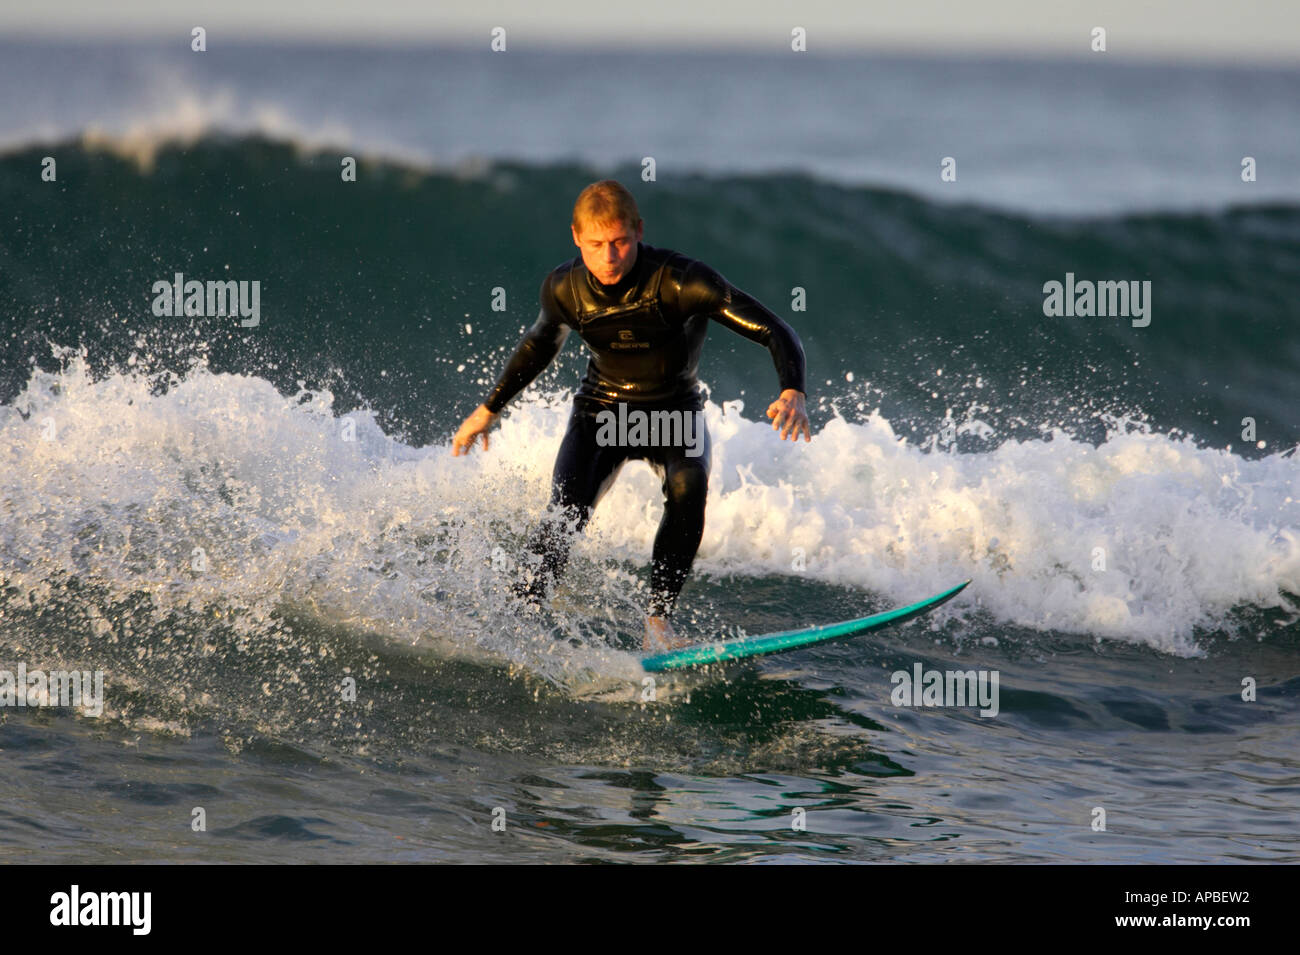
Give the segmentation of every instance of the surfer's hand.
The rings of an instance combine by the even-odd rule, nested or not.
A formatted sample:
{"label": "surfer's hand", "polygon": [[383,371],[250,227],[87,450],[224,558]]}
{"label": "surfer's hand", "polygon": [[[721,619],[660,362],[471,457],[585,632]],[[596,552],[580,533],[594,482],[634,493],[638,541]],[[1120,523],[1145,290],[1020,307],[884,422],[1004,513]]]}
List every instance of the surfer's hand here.
{"label": "surfer's hand", "polygon": [[811,440],[810,424],[805,409],[805,397],[803,393],[794,389],[785,389],[774,403],[767,408],[767,416],[773,419],[773,428],[781,431],[782,441],[792,434],[796,442],[801,432],[806,442]]}
{"label": "surfer's hand", "polygon": [[453,439],[453,456],[459,456],[463,453],[467,455],[474,445],[476,437],[481,434],[483,438],[483,447],[486,452],[489,442],[487,431],[500,415],[492,412],[481,404],[462,424]]}

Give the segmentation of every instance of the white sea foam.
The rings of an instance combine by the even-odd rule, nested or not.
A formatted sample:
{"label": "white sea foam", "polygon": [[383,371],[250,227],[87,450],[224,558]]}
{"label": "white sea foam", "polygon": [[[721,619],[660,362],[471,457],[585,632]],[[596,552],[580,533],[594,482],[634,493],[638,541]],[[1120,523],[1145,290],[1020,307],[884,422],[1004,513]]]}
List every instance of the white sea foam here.
{"label": "white sea foam", "polygon": [[[78,356],[60,373],[35,372],[23,393],[1,410],[0,575],[39,602],[58,574],[88,578],[123,592],[149,590],[161,610],[234,604],[246,609],[236,625],[255,630],[284,602],[332,620],[498,662],[510,661],[562,683],[582,672],[633,680],[634,657],[593,647],[559,654],[547,628],[519,622],[491,563],[495,546],[522,539],[542,509],[568,407],[561,399],[516,403],[495,433],[490,451],[456,459],[446,443],[417,449],[385,435],[368,411],[336,416],[328,392],[284,396],[259,377],[214,374],[200,366],[159,395],[142,376],[116,373],[96,382]],[[878,414],[858,424],[834,418],[807,444],[780,441],[768,424],[710,401],[705,412],[713,448],[707,524],[696,565],[697,571],[800,576],[858,586],[900,605],[973,577],[970,596],[937,612],[946,620],[977,604],[1004,623],[1130,641],[1184,656],[1198,653],[1192,628],[1217,626],[1240,604],[1295,610],[1281,592],[1300,593],[1300,480],[1293,457],[1279,454],[1255,461],[1154,433],[1114,434],[1097,448],[1056,434],[978,454],[927,453],[901,440]],[[607,568],[584,603],[587,616],[625,613],[636,605],[628,575],[609,557],[646,564],[661,511],[659,482],[644,463],[630,462],[573,550],[576,561]],[[561,625],[581,632],[580,611],[557,613]],[[342,438],[349,420],[356,440]]]}

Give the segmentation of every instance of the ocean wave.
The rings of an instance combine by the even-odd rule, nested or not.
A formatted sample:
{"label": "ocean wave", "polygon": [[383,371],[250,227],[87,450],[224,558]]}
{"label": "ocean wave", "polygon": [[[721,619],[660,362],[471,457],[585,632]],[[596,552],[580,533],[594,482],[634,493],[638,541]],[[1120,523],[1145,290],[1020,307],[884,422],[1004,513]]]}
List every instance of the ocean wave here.
{"label": "ocean wave", "polygon": [[[95,379],[78,355],[59,373],[36,372],[18,399],[0,409],[0,441],[8,461],[0,491],[6,518],[0,546],[0,572],[21,603],[41,602],[52,580],[77,578],[125,595],[146,591],[157,611],[239,606],[238,625],[255,635],[284,603],[311,610],[331,623],[531,668],[558,683],[577,663],[554,650],[551,631],[520,626],[505,593],[511,558],[548,497],[550,466],[565,423],[564,406],[553,400],[524,401],[506,416],[490,452],[455,459],[444,442],[417,448],[385,434],[370,412],[335,413],[329,393],[282,394],[263,379],[195,368],[163,393],[133,372]],[[695,569],[708,576],[771,577],[851,586],[898,605],[971,576],[971,605],[940,610],[940,620],[978,610],[1002,625],[1125,641],[1180,655],[1198,654],[1196,631],[1228,628],[1238,608],[1271,608],[1294,615],[1300,587],[1300,482],[1292,455],[1279,453],[1252,460],[1166,435],[1125,429],[1094,445],[1057,434],[980,453],[930,452],[902,440],[878,413],[859,423],[833,418],[805,446],[779,442],[767,423],[746,417],[740,402],[708,403],[706,415],[714,446],[706,530]],[[657,482],[648,468],[634,461],[610,491],[574,551],[583,608],[561,617],[577,635],[592,606],[635,632],[643,572],[662,508]],[[629,657],[614,655],[606,663],[621,674]],[[601,646],[601,633],[588,631],[587,647]]]}

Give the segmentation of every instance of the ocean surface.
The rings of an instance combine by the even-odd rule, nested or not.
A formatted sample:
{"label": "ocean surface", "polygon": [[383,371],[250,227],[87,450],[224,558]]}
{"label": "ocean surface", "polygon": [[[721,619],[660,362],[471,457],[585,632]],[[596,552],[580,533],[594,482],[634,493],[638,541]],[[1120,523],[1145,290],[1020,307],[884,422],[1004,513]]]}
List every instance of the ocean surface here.
{"label": "ocean surface", "polygon": [[[1300,72],[1113,62],[557,52],[365,47],[68,43],[0,38],[0,560],[0,671],[102,670],[104,711],[0,704],[0,853],[6,862],[1300,862],[1300,416]],[[551,468],[585,358],[578,337],[505,415],[488,452],[453,458],[449,438],[487,392],[536,309],[541,277],[574,254],[568,215],[581,187],[617,177],[638,196],[649,243],[703,259],[791,322],[807,351],[811,443],[780,442],[762,413],[778,391],[769,353],[715,326],[701,365],[713,451],[706,529],[676,625],[702,640],[828,623],[909,603],[971,578],[967,591],[928,617],[864,637],[645,685],[635,651],[661,497],[649,467],[629,463],[575,547],[569,575],[542,617],[521,616],[506,595],[523,542],[547,501]],[[894,675],[916,668],[998,674],[999,707],[896,705]],[[154,283],[185,280],[258,282],[257,316],[158,314]],[[1143,286],[1147,315],[1047,315],[1044,284],[1108,281]]]}

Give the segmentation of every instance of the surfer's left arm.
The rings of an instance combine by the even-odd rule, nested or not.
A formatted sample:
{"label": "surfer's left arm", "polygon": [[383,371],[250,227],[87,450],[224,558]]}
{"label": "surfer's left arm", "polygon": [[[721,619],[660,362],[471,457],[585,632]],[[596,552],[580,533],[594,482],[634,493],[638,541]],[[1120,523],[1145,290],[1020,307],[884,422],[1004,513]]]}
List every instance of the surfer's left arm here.
{"label": "surfer's left arm", "polygon": [[773,428],[781,431],[783,441],[791,436],[797,441],[801,433],[810,442],[811,432],[805,406],[805,356],[799,337],[786,322],[747,293],[732,285],[714,269],[695,260],[682,276],[680,303],[685,314],[704,314],[750,340],[767,347],[772,356],[781,388],[780,396],[767,408],[767,416],[773,419]]}

